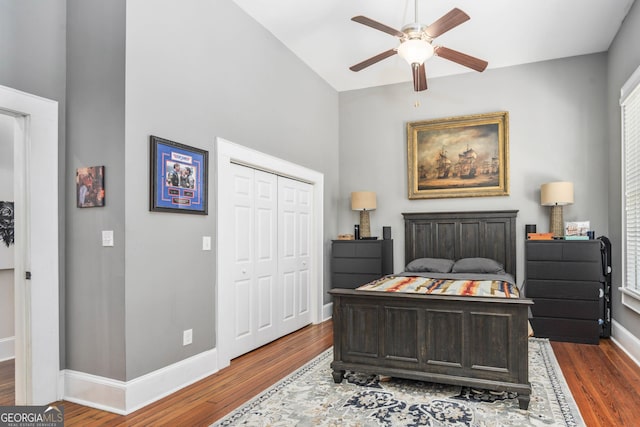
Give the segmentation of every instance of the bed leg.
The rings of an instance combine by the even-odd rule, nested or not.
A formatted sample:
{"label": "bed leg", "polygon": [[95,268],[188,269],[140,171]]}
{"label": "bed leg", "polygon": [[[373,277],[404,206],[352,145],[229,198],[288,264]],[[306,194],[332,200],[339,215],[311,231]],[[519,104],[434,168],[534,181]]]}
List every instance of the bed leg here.
{"label": "bed leg", "polygon": [[332,373],[333,379],[335,383],[341,383],[343,379],[345,372],[344,370],[334,370]]}
{"label": "bed leg", "polygon": [[530,396],[528,393],[527,395],[519,394],[518,396],[519,408],[523,410],[527,410],[529,405],[530,400]]}

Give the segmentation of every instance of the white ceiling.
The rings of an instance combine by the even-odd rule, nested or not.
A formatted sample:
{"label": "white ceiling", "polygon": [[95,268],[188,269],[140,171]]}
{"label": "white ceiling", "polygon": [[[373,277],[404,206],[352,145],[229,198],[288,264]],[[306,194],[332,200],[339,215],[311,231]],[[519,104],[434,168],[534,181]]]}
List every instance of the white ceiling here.
{"label": "white ceiling", "polygon": [[[606,51],[613,39],[634,0],[418,0],[418,22],[430,24],[455,7],[461,9],[472,18],[468,21],[435,39],[434,45],[441,45],[489,61],[488,69]],[[399,30],[406,24],[414,21],[414,0],[232,0],[268,30],[304,62],[338,91],[350,90],[409,81],[412,77],[409,65],[396,55],[358,72],[351,72],[348,67],[386,50],[396,47],[399,43],[396,37],[352,21],[351,16],[362,15]],[[433,57],[426,62],[427,78],[473,72],[467,68],[439,57]]]}

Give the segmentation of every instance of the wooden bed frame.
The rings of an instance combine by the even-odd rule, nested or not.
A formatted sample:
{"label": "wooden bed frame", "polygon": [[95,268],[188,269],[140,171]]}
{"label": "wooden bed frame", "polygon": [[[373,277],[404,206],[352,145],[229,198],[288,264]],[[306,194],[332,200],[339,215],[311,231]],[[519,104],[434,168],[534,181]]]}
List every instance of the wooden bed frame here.
{"label": "wooden bed frame", "polygon": [[[513,299],[410,294],[334,289],[329,292],[333,298],[334,360],[331,364],[335,383],[341,382],[346,370],[473,387],[492,390],[518,392],[519,408],[528,409],[531,388],[528,378],[528,309],[532,302],[527,299]],[[405,265],[416,258],[429,257],[457,259],[465,257],[483,257],[495,259],[505,266],[505,270],[515,277],[515,223],[517,211],[490,211],[486,212],[405,213]]]}

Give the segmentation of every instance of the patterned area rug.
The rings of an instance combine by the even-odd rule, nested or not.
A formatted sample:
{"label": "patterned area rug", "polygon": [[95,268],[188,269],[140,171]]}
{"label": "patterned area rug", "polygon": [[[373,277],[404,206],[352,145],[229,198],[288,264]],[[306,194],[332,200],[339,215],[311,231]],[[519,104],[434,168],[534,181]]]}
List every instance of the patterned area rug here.
{"label": "patterned area rug", "polygon": [[532,386],[531,400],[528,411],[519,410],[516,393],[498,393],[458,386],[453,386],[393,378],[381,381],[377,377],[348,373],[346,379],[340,385],[333,382],[330,365],[334,356],[331,348],[260,395],[217,422],[214,426],[394,426],[570,426],[585,426],[584,422],[569,390],[548,340],[544,339],[529,338],[529,380]]}

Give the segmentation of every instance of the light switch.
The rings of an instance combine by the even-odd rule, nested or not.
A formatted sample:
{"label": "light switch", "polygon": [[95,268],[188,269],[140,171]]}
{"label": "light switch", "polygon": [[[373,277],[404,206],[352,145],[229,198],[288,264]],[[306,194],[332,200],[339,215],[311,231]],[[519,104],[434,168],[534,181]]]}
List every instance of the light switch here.
{"label": "light switch", "polygon": [[203,236],[202,241],[202,250],[205,251],[210,251],[211,249],[211,237],[209,236]]}
{"label": "light switch", "polygon": [[113,230],[103,230],[102,233],[102,246],[107,247],[113,247],[114,245],[114,237]]}

